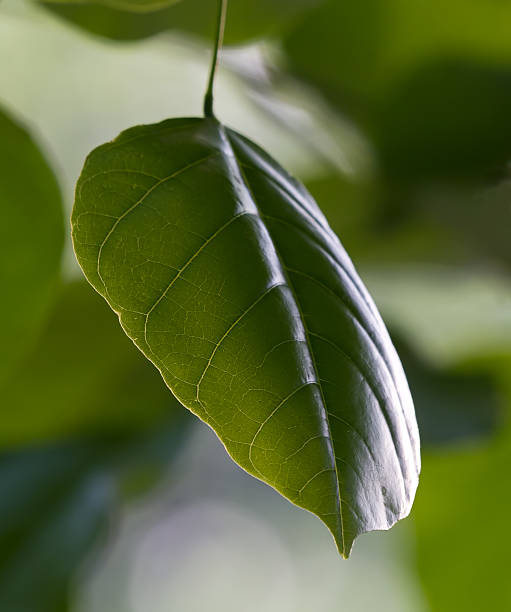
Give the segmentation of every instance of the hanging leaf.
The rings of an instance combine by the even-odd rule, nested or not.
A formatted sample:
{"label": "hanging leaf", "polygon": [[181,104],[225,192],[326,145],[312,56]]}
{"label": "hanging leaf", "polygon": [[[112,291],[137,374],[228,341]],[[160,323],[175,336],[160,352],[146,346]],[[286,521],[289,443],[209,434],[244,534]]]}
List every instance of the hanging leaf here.
{"label": "hanging leaf", "polygon": [[0,383],[8,376],[27,350],[44,321],[57,292],[64,233],[61,197],[58,186],[52,171],[31,137],[24,129],[0,109],[0,276],[2,287],[0,305],[0,315],[4,321],[0,354]]}
{"label": "hanging leaf", "polygon": [[386,529],[409,512],[417,483],[419,468],[419,441],[412,402],[402,368],[374,305],[336,236],[306,190],[256,145],[212,119],[177,119],[125,131],[115,140],[90,153],[78,183],[72,221],[75,252],[87,278],[116,311],[127,334],[160,371],[168,386],[180,401],[215,430],[233,459],[251,474],[271,485],[294,503],[318,515],[330,529],[341,553],[347,558],[356,535],[375,529]]}

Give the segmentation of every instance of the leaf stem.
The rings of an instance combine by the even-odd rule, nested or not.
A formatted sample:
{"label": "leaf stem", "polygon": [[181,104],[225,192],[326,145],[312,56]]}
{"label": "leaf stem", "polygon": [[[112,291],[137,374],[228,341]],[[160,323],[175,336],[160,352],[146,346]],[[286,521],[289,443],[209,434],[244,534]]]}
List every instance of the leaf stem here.
{"label": "leaf stem", "polygon": [[207,90],[204,99],[204,115],[207,117],[214,117],[213,106],[213,88],[216,69],[218,62],[218,55],[222,45],[225,26],[227,7],[228,0],[218,0],[218,9],[217,26],[215,38],[215,43],[212,60],[208,84]]}

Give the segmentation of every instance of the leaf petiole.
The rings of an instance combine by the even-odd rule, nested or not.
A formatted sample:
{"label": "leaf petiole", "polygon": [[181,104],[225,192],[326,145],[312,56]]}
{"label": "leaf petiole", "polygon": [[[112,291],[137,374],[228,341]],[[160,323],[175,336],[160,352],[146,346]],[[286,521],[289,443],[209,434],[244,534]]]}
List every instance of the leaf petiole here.
{"label": "leaf petiole", "polygon": [[204,99],[204,113],[205,117],[214,117],[213,106],[213,91],[214,81],[218,59],[218,53],[222,46],[225,25],[228,0],[218,0],[218,13],[216,34],[208,85]]}

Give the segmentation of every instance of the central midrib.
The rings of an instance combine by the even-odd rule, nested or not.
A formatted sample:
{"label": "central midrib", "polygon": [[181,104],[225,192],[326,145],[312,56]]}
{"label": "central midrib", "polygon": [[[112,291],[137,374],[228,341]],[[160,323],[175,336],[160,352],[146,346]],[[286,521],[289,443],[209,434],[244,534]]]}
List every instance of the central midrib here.
{"label": "central midrib", "polygon": [[[324,417],[327,425],[331,451],[329,453],[335,476],[337,493],[336,498],[337,500],[340,523],[342,546],[342,555],[346,557],[346,547],[344,531],[343,506],[343,502],[340,489],[340,480],[335,455],[334,441],[332,435],[325,396],[320,377],[318,368],[312,348],[310,340],[310,332],[306,323],[304,314],[295,288],[287,272],[287,267],[282,257],[268,228],[267,228],[276,254],[280,264],[282,273],[287,285],[290,290],[299,313],[310,358],[313,366],[318,388],[320,392]],[[256,199],[249,182],[244,172],[242,163],[238,158],[234,147],[225,128],[220,123],[218,128],[230,148],[244,186],[248,193],[261,219],[264,220],[264,215],[260,210]]]}

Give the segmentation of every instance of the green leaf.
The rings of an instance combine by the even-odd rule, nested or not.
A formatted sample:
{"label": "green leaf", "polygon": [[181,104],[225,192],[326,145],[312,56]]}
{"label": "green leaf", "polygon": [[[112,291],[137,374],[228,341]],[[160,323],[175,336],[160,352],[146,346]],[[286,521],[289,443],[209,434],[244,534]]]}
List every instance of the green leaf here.
{"label": "green leaf", "polygon": [[[93,0],[89,3],[101,6],[137,13],[141,13],[153,11],[167,7],[179,1],[180,0]],[[52,0],[54,4],[75,5],[81,6],[79,5],[90,4],[82,0]]]}
{"label": "green leaf", "polygon": [[31,137],[24,128],[0,110],[0,273],[2,298],[0,302],[0,316],[4,322],[2,334],[2,349],[0,353],[0,382],[4,380],[23,356],[42,324],[53,301],[58,285],[61,255],[64,236],[61,197],[54,175]]}
{"label": "green leaf", "polygon": [[214,429],[235,461],[251,474],[271,485],[294,503],[318,515],[331,530],[341,553],[347,557],[357,534],[376,529],[386,529],[409,512],[419,473],[419,442],[412,402],[401,366],[380,317],[338,239],[305,189],[257,146],[212,119],[177,119],[131,129],[90,154],[78,182],[72,220],[75,252],[87,278],[118,314],[124,330],[160,371],[168,386],[180,401]]}
{"label": "green leaf", "polygon": [[156,372],[114,323],[115,317],[100,297],[84,282],[76,282],[64,286],[59,299],[37,344],[25,357],[16,371],[1,388],[2,401],[0,405],[0,447],[14,446],[87,433],[109,432],[119,434],[145,430],[170,418],[177,418],[184,410],[165,388]]}
{"label": "green leaf", "polygon": [[[57,14],[84,29],[98,35],[120,40],[130,40],[144,38],[166,30],[176,30],[203,37],[209,41],[212,39],[217,9],[216,0],[182,0],[174,5],[150,12],[136,14],[113,7],[113,2],[101,6],[93,3],[83,2],[69,5],[54,1],[41,3]],[[229,4],[228,17],[228,26],[225,33],[225,44],[238,44],[265,36],[272,36],[289,27],[310,8],[317,5],[320,0],[238,0]]]}

